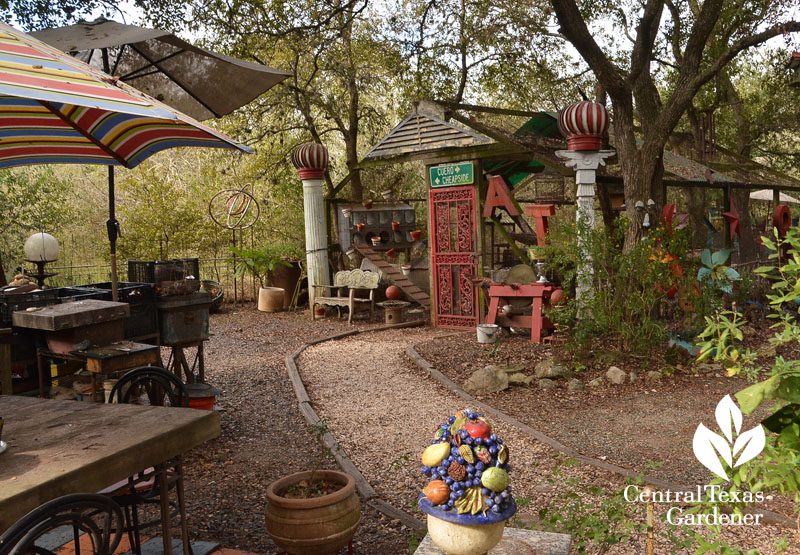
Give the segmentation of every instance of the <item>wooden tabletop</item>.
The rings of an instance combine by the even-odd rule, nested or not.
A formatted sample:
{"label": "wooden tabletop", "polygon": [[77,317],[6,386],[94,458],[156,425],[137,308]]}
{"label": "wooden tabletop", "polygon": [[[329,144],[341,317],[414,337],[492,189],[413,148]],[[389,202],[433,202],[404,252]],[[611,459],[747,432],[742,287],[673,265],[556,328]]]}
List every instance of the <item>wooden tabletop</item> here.
{"label": "wooden tabletop", "polygon": [[29,511],[49,500],[66,494],[96,492],[146,468],[165,461],[220,435],[220,422],[218,412],[183,408],[78,402],[0,395],[0,414],[5,422],[1,437],[9,446],[0,456],[0,533]]}

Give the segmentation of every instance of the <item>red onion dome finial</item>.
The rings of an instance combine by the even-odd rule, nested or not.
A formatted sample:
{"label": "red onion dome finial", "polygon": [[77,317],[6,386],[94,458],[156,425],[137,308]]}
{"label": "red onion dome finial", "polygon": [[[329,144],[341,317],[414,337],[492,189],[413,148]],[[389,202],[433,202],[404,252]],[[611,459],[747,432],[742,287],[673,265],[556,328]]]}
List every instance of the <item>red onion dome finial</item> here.
{"label": "red onion dome finial", "polygon": [[296,147],[292,155],[292,162],[297,169],[301,179],[321,179],[328,165],[328,152],[326,147],[322,144],[309,142],[300,145]]}
{"label": "red onion dome finial", "polygon": [[558,122],[558,128],[567,141],[568,149],[574,151],[601,150],[603,142],[603,137],[607,132],[609,124],[609,117],[607,109],[601,104],[589,101],[581,101],[567,107],[560,112]]}

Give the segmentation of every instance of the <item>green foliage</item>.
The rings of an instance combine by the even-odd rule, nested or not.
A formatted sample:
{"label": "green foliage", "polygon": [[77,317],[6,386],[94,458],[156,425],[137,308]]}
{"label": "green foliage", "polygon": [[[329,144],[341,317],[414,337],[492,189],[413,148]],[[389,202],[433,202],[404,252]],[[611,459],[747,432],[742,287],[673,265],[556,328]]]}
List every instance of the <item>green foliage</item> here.
{"label": "green foliage", "polygon": [[60,232],[68,222],[75,218],[77,211],[73,204],[69,202],[70,192],[70,184],[56,176],[50,168],[32,170],[4,170],[0,171],[0,236],[0,257],[7,271],[22,263],[24,240],[31,234],[37,232],[47,232],[53,234],[63,246],[64,237]]}
{"label": "green foliage", "polygon": [[[800,323],[797,318],[797,303],[800,299],[800,255],[795,249],[800,246],[800,233],[793,227],[784,239],[763,238],[765,246],[773,252],[770,258],[775,261],[775,265],[758,268],[755,272],[772,280],[772,290],[768,297],[772,313],[768,316],[777,321],[771,326],[775,331],[766,347],[754,353],[740,354],[732,344],[741,335],[738,329],[739,316],[729,312],[716,319],[709,319],[704,336],[713,339],[719,351],[718,359],[729,368],[729,375],[743,370],[753,377],[763,370],[759,365],[762,360],[772,359],[768,366],[769,377],[738,392],[735,396],[743,413],[750,414],[767,401],[775,404],[772,414],[763,420],[762,425],[773,434],[767,435],[767,443],[761,455],[732,472],[730,491],[747,489],[752,492],[779,492],[795,500],[796,509],[800,509],[800,360],[788,360],[776,355],[776,348],[789,342],[796,342],[800,335]],[[715,536],[715,544],[724,547],[724,543],[719,537],[719,530],[712,530]],[[746,508],[744,504],[733,504],[733,511],[741,511]],[[779,255],[787,247],[791,248],[789,257]],[[707,505],[696,510],[710,510]]]}
{"label": "green foliage", "polygon": [[[613,237],[601,230],[586,230],[586,255],[580,249],[577,241],[578,231],[575,223],[551,223],[550,242],[544,247],[540,247],[539,254],[543,254],[560,278],[566,292],[573,290],[577,277],[577,267],[586,257],[594,268],[593,278],[594,292],[583,308],[573,294],[568,293],[567,302],[553,309],[550,315],[558,325],[572,326],[574,341],[579,345],[589,345],[594,338],[609,337],[619,340],[621,351],[643,353],[661,347],[666,337],[664,324],[656,318],[658,305],[666,297],[668,288],[675,279],[672,275],[672,261],[685,251],[684,244],[677,238],[670,242],[652,235],[626,253],[620,248],[626,220],[620,218]],[[574,321],[580,309],[590,316]]]}
{"label": "green foliage", "polygon": [[[537,522],[523,523],[517,522],[523,527],[570,534],[573,540],[572,547],[579,553],[605,553],[614,545],[628,543],[632,538],[645,532],[646,526],[643,522],[643,505],[630,503],[624,497],[624,488],[614,491],[592,484],[587,484],[576,478],[567,477],[558,463],[547,481],[556,486],[559,493],[548,507],[539,510]],[[564,464],[570,466],[578,464],[574,459],[567,459]]]}
{"label": "green foliage", "polygon": [[286,251],[291,250],[284,245],[268,245],[259,249],[241,249],[230,247],[231,252],[237,257],[230,262],[235,262],[236,268],[236,276],[250,275],[257,280],[262,288],[269,284],[269,278],[268,274],[280,265],[288,267],[291,265],[286,258]]}

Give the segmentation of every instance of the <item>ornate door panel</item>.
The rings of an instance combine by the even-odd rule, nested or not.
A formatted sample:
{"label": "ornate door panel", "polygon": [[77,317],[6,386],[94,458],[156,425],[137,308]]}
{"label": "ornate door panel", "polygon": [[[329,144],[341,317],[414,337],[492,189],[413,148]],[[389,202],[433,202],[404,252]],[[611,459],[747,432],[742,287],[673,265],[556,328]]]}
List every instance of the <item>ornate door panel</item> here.
{"label": "ornate door panel", "polygon": [[431,189],[429,193],[430,235],[434,293],[434,325],[438,327],[462,329],[476,327],[479,311],[477,289],[471,280],[477,273],[477,255],[476,190],[474,186],[440,189]]}

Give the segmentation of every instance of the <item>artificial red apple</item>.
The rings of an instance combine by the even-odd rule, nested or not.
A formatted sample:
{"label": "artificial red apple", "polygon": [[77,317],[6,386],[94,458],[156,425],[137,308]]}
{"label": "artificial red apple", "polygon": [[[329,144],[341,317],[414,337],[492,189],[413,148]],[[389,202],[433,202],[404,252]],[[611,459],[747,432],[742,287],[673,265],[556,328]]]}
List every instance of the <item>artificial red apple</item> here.
{"label": "artificial red apple", "polygon": [[479,418],[479,419],[468,421],[463,427],[472,438],[477,438],[479,437],[485,440],[489,438],[492,432],[489,424],[484,420]]}

